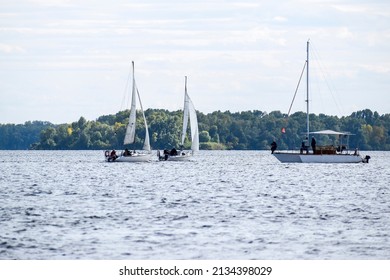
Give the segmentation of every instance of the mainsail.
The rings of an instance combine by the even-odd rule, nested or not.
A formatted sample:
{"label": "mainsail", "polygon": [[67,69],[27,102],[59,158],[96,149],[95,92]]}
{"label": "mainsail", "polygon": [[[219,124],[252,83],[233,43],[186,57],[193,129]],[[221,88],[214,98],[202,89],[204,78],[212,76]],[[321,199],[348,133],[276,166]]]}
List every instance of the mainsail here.
{"label": "mainsail", "polygon": [[187,89],[187,75],[185,78],[185,96],[184,100],[183,119],[183,124],[182,137],[181,144],[183,147],[188,125],[188,120],[190,120],[191,138],[191,150],[194,151],[199,151],[199,140],[198,125],[196,111],[194,106],[188,94]]}
{"label": "mainsail", "polygon": [[136,119],[136,96],[137,94],[140,106],[140,107],[144,121],[145,129],[145,139],[143,149],[147,151],[151,150],[149,137],[148,128],[145,116],[143,109],[141,100],[140,95],[138,89],[136,85],[134,71],[134,62],[132,62],[133,72],[133,80],[132,95],[130,113],[129,118],[129,122],[127,126],[126,132],[124,140],[124,145],[129,144],[133,144],[135,141]]}
{"label": "mainsail", "polygon": [[191,132],[192,142],[191,149],[193,152],[198,151],[199,151],[199,141],[198,124],[196,112],[195,108],[190,98],[188,96],[189,102],[189,110],[190,120]]}
{"label": "mainsail", "polygon": [[126,132],[124,140],[124,145],[134,143],[135,138],[136,122],[136,92],[138,91],[136,87],[134,71],[134,62],[132,62],[133,74],[133,80],[132,95],[130,113],[129,118],[129,122],[127,126]]}
{"label": "mainsail", "polygon": [[185,95],[184,99],[183,118],[183,124],[182,133],[181,146],[185,145],[184,144],[185,139],[187,130],[189,114],[189,99],[190,101],[187,91],[187,76],[185,76]]}

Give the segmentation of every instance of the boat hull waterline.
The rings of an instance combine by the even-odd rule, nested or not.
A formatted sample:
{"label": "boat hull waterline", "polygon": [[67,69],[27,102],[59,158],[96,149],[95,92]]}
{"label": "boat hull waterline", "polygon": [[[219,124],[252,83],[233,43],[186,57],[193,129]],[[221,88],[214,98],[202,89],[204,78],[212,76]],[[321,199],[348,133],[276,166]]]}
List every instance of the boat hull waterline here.
{"label": "boat hull waterline", "polygon": [[331,155],[324,154],[322,155],[310,154],[290,153],[276,152],[273,154],[281,163],[361,163],[363,160],[360,155],[343,154]]}

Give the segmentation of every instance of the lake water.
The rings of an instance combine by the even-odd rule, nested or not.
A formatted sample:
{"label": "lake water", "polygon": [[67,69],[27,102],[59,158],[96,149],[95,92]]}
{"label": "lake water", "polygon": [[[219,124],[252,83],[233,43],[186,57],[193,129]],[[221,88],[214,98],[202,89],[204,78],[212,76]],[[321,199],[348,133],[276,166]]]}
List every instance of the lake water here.
{"label": "lake water", "polygon": [[369,164],[281,164],[267,151],[201,151],[192,162],[110,163],[103,162],[103,151],[0,151],[0,259],[225,259],[386,259],[390,258],[390,152],[367,152],[372,157]]}

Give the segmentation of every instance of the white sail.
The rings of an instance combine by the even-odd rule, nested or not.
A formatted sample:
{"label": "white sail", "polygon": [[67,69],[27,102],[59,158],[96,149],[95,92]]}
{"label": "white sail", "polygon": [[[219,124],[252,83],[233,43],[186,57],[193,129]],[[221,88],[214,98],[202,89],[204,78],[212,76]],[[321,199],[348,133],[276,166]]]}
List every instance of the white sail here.
{"label": "white sail", "polygon": [[190,120],[191,134],[192,142],[191,149],[193,152],[198,151],[199,151],[199,139],[198,124],[196,112],[195,108],[190,98],[188,96],[189,104],[189,116]]}
{"label": "white sail", "polygon": [[132,95],[130,113],[129,118],[129,122],[127,126],[126,132],[124,140],[124,145],[134,143],[135,138],[136,122],[136,91],[137,91],[134,74],[134,62],[132,62],[133,72],[133,80]]}
{"label": "white sail", "polygon": [[185,95],[184,99],[183,116],[183,124],[182,133],[181,146],[185,145],[184,144],[185,139],[187,130],[189,114],[189,97],[187,93],[187,78],[185,75]]}
{"label": "white sail", "polygon": [[148,131],[148,127],[146,119],[143,108],[140,96],[138,89],[137,88],[137,93],[139,101],[142,114],[144,120],[145,130],[145,139],[144,143],[143,150],[150,151],[151,151],[149,135]]}

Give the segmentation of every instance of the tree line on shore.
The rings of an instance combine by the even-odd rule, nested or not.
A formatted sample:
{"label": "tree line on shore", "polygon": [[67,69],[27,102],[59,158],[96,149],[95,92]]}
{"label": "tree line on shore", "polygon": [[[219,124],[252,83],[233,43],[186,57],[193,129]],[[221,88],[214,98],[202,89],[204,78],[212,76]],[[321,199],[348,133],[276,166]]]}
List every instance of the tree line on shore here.
{"label": "tree line on shore", "polygon": [[[270,148],[270,143],[275,140],[278,145],[278,149],[295,149],[300,147],[306,127],[306,113],[297,112],[289,116],[278,111],[268,113],[256,110],[233,113],[217,111],[208,114],[198,113],[200,149],[266,150]],[[0,124],[0,149],[6,150],[13,149],[64,150],[70,149],[81,150],[123,148],[123,141],[127,123],[129,111],[125,110],[111,115],[101,116],[97,120],[89,121],[82,117],[77,121],[65,124],[53,124],[49,122],[37,121],[30,121],[23,124]],[[364,109],[343,117],[310,114],[310,121],[311,131],[330,129],[338,131],[346,131],[355,135],[350,138],[349,146],[363,150],[390,150],[390,114],[381,115],[368,109]],[[147,109],[145,113],[149,128],[150,142],[153,149],[178,148],[181,139],[182,119],[182,110],[172,111],[160,109]],[[144,136],[144,126],[141,116],[137,113],[137,131],[135,144],[127,147],[133,149],[141,149]],[[188,138],[185,147],[189,149],[190,145]]]}

